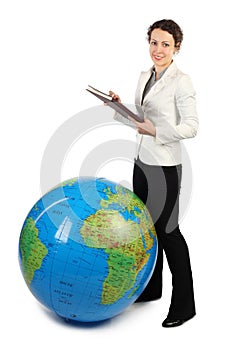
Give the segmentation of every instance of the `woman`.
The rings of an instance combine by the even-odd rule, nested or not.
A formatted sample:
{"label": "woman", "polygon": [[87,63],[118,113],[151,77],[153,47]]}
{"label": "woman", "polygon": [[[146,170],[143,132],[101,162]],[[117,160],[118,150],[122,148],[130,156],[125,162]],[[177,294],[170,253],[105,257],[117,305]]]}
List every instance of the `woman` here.
{"label": "woman", "polygon": [[[152,216],[158,237],[159,246],[156,267],[149,283],[137,301],[149,301],[161,298],[162,292],[162,282],[163,250],[164,250],[172,276],[172,293],[171,302],[168,314],[161,326],[170,327],[180,326],[195,315],[195,306],[192,275],[188,247],[180,231],[178,222],[179,206],[179,197],[182,167],[181,162],[181,151],[180,140],[196,136],[198,121],[196,110],[195,93],[189,76],[181,72],[174,63],[173,57],[180,49],[183,37],[182,29],[172,20],[160,20],[151,25],[148,30],[149,52],[154,66],[147,72],[141,72],[136,93],[136,103],[143,111],[145,120],[142,124],[130,119],[132,124],[138,129],[138,144],[133,173],[133,190],[146,204]],[[119,96],[110,91],[113,98],[120,102]]]}

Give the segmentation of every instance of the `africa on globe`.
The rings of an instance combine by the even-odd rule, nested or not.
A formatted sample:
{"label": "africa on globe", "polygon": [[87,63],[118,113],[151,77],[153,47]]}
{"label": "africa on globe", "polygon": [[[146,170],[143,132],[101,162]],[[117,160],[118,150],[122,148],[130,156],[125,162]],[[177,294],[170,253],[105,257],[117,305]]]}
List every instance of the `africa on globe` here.
{"label": "africa on globe", "polygon": [[27,216],[23,225],[19,241],[19,260],[22,273],[29,289],[39,302],[63,318],[83,322],[95,322],[111,318],[119,314],[135,301],[145,288],[151,276],[156,262],[157,252],[157,237],[151,217],[144,203],[131,191],[121,185],[103,178],[85,177],[69,179],[52,189],[37,201]]}

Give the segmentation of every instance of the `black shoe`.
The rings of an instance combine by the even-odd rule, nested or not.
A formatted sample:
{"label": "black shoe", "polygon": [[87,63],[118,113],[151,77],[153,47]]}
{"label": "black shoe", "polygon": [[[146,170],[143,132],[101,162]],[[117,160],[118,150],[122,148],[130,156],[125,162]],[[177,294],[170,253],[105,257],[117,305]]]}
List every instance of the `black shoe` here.
{"label": "black shoe", "polygon": [[178,320],[172,319],[167,318],[163,321],[162,326],[166,328],[175,327],[182,325],[185,321],[184,320],[176,319]]}
{"label": "black shoe", "polygon": [[195,315],[192,316],[185,319],[176,319],[167,317],[163,322],[162,325],[163,327],[168,328],[180,326],[184,323],[186,322],[195,316]]}

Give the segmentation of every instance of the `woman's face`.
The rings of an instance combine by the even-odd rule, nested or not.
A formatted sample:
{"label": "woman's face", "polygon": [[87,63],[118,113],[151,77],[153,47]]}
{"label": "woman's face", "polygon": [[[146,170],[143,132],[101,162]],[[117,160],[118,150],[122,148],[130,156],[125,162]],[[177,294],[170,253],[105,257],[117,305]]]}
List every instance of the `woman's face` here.
{"label": "woman's face", "polygon": [[154,63],[156,69],[160,71],[164,70],[165,69],[169,66],[172,61],[173,57],[173,54],[178,50],[175,46],[175,42],[172,34],[157,28],[152,31],[150,41],[150,48],[149,50],[151,58]]}

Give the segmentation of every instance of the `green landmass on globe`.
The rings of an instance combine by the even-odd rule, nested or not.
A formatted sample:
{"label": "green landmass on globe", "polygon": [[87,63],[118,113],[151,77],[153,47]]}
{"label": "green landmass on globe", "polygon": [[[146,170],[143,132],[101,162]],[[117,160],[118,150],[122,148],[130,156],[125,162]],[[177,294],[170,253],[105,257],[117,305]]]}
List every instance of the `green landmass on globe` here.
{"label": "green landmass on globe", "polygon": [[44,258],[47,254],[48,250],[44,244],[40,240],[38,237],[38,230],[35,226],[35,221],[29,217],[26,221],[25,225],[22,231],[20,247],[22,255],[22,263],[25,280],[29,286],[34,276],[35,271],[40,269],[42,262]]}

